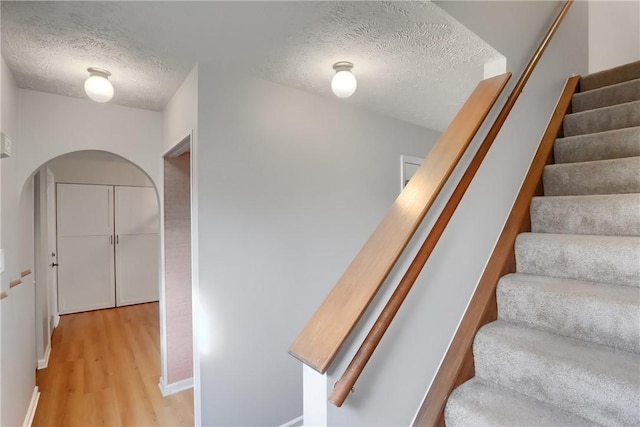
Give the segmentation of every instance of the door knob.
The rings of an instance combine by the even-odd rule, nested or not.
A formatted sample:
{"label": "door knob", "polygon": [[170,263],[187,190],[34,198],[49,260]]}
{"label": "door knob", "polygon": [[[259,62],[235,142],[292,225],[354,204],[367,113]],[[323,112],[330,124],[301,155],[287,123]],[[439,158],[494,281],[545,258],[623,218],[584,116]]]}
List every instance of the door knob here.
{"label": "door knob", "polygon": [[59,266],[59,264],[54,262],[55,263],[50,264],[51,267],[55,267]]}

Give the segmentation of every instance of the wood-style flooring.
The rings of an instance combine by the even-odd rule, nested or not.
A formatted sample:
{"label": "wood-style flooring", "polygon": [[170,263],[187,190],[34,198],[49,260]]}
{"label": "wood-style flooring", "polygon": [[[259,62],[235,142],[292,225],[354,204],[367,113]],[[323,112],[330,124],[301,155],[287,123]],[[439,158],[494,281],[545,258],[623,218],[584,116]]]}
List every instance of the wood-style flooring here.
{"label": "wood-style flooring", "polygon": [[193,391],[189,390],[163,398],[158,387],[160,368],[158,302],[132,306],[88,312],[63,316],[52,337],[52,348],[48,368],[37,371],[36,382],[41,394],[34,420],[33,426],[193,426]]}

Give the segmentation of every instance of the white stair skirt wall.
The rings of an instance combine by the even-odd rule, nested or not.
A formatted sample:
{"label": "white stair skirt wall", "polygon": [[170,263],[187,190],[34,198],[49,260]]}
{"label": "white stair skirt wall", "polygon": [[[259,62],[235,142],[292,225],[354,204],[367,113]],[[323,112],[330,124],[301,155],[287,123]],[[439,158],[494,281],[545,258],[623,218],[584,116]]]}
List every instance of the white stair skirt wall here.
{"label": "white stair skirt wall", "polygon": [[300,416],[283,424],[278,427],[300,427],[304,426],[303,420],[303,416]]}
{"label": "white stair skirt wall", "polygon": [[62,184],[58,184],[57,189],[58,250],[59,314],[65,314],[111,307],[115,306],[115,285],[113,239],[113,186]]}
{"label": "white stair skirt wall", "polygon": [[153,301],[158,300],[159,256],[159,226],[157,202],[154,189],[146,187],[118,187],[101,185],[58,184],[58,271],[59,313],[64,314]]}
{"label": "white stair skirt wall", "polygon": [[147,187],[127,187],[117,186],[115,190],[116,230],[116,300],[117,306],[129,305],[153,301],[157,301],[159,297],[159,219],[155,189]]}

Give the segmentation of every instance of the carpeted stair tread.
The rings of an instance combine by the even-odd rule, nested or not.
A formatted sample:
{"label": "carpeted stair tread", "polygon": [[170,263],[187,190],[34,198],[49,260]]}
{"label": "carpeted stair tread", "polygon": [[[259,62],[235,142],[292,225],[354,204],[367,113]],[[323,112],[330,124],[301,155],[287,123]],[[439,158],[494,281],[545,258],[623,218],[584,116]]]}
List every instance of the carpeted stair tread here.
{"label": "carpeted stair tread", "polygon": [[619,285],[640,287],[640,237],[628,236],[604,236],[537,233],[522,233],[517,236],[515,245],[516,265],[516,272],[529,274],[576,279]]}
{"label": "carpeted stair tread", "polygon": [[501,277],[496,288],[497,320],[485,325],[476,333],[473,348],[475,377],[456,388],[450,395],[445,410],[445,421],[448,426],[531,425],[640,425],[640,61],[580,78],[580,91],[572,98],[572,113],[564,116],[562,136],[555,141],[552,163],[545,167],[542,178],[544,196],[532,198],[530,208],[531,232],[519,233],[515,243],[515,272]]}
{"label": "carpeted stair tread", "polygon": [[465,426],[588,426],[597,424],[573,414],[484,380],[475,377],[453,391],[445,408],[445,422],[448,427]]}
{"label": "carpeted stair tread", "polygon": [[531,203],[531,231],[537,233],[551,233],[632,236],[640,236],[640,193],[633,193],[629,194],[592,195],[570,196],[556,196],[534,197]]}
{"label": "carpeted stair tread", "polygon": [[572,112],[574,113],[608,106],[640,100],[640,78],[628,81],[588,91],[577,93],[573,96],[572,103]]}
{"label": "carpeted stair tread", "polygon": [[630,127],[640,126],[640,101],[634,101],[616,105],[594,109],[566,115],[563,124],[564,136],[574,136]]}
{"label": "carpeted stair tread", "polygon": [[473,347],[476,376],[533,398],[572,412],[591,421],[608,425],[637,425],[640,415],[640,355],[550,333],[523,327],[499,320],[486,325],[477,332]]}
{"label": "carpeted stair tread", "polygon": [[635,62],[623,65],[610,69],[588,75],[581,78],[580,83],[580,91],[587,91],[619,83],[640,78],[640,61]]}
{"label": "carpeted stair tread", "polygon": [[575,136],[556,139],[554,147],[555,164],[591,161],[640,156],[640,126],[635,127],[619,129],[603,132]]}
{"label": "carpeted stair tread", "polygon": [[551,164],[546,166],[543,173],[544,196],[552,196],[602,194],[617,194],[640,193],[640,157],[628,157],[628,158],[601,160],[575,163]]}
{"label": "carpeted stair tread", "polygon": [[500,279],[497,290],[498,318],[516,324],[633,352],[640,353],[640,290],[634,287],[613,285],[561,278],[516,273],[505,276]]}

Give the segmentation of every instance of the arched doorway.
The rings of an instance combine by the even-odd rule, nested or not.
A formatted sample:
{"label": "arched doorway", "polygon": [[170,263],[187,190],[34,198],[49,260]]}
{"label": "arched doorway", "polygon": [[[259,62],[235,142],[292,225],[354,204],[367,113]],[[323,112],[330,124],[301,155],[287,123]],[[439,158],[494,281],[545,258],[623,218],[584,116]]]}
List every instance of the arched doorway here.
{"label": "arched doorway", "polygon": [[[65,154],[46,162],[32,174],[34,198],[36,276],[42,280],[36,279],[36,333],[39,369],[36,381],[42,393],[33,425],[52,418],[61,424],[91,424],[95,422],[146,424],[155,419],[165,419],[174,425],[190,424],[192,398],[179,396],[173,401],[162,398],[157,386],[161,373],[160,350],[160,319],[158,299],[160,292],[160,210],[159,191],[146,172],[129,160],[106,151],[84,150]],[[69,255],[82,258],[94,249],[81,249],[65,254],[65,245],[81,238],[76,232],[78,227],[65,231],[65,227],[90,224],[110,217],[111,231],[88,237],[93,241],[107,241],[102,255],[112,257],[115,269],[112,273],[116,281],[124,279],[123,269],[133,273],[133,280],[140,279],[140,271],[151,268],[155,273],[155,297],[125,300],[116,282],[113,309],[90,311],[70,308],[62,305],[68,279],[78,272],[78,265],[61,275],[62,268],[73,262]],[[141,198],[151,199],[154,211],[150,214],[148,206],[142,210],[155,228],[155,260],[149,266],[148,246],[137,244],[125,251],[131,259],[125,264],[119,263],[119,248],[137,236],[120,228],[127,223],[123,214],[139,218],[140,208],[130,204]],[[83,197],[95,199],[110,211],[102,215],[87,207]],[[76,197],[80,207],[61,208],[62,193]],[[53,332],[59,318],[57,313],[81,313],[63,315],[57,330]],[[64,389],[70,398],[59,401],[59,393]],[[133,228],[147,228],[145,238],[149,240],[148,224],[139,224]],[[107,308],[89,305],[86,310]],[[94,272],[97,268],[89,267],[84,271]]]}
{"label": "arched doorway", "polygon": [[[60,288],[57,282],[59,272],[60,255],[67,256],[81,255],[97,249],[68,244],[82,239],[75,230],[70,230],[71,238],[67,238],[63,247],[59,247],[57,232],[58,227],[57,212],[57,187],[65,188],[65,193],[89,194],[102,193],[114,194],[116,189],[129,190],[147,190],[152,193],[155,215],[159,218],[159,204],[156,186],[144,171],[130,161],[112,153],[96,150],[84,150],[64,154],[48,161],[32,174],[33,178],[35,212],[34,218],[36,293],[36,348],[39,368],[46,366],[51,344],[50,337],[59,319],[58,312],[67,313],[95,308],[105,308],[105,305],[77,304],[63,304],[62,311],[58,296],[67,289],[66,300],[73,300],[68,294],[73,291],[73,287],[69,288],[65,282]],[[80,273],[81,261],[73,259],[63,265],[63,273],[67,280]],[[80,200],[80,210],[77,214],[78,218],[67,218],[66,224],[82,222],[82,218],[91,219],[96,213],[81,212],[87,205]],[[115,262],[116,235],[113,229],[114,233],[101,237],[109,239],[109,248],[103,245],[102,250],[104,256],[108,256],[110,249]],[[155,291],[159,295],[159,235],[156,241],[155,272]],[[112,277],[100,277],[98,281],[104,283],[115,280],[117,274],[114,268]],[[84,297],[90,299],[95,289],[87,289]],[[114,220],[114,212],[105,212],[102,216]],[[93,241],[100,240],[96,232],[91,232]],[[114,202],[105,200],[104,204],[114,208]],[[104,266],[104,263],[86,266],[95,269],[96,265]],[[65,209],[66,214],[72,213],[74,209]],[[96,275],[90,280],[95,284]],[[154,232],[159,233],[158,224]],[[68,252],[61,255],[60,250]],[[115,304],[116,295],[112,298]],[[103,268],[105,274],[109,273]]]}

